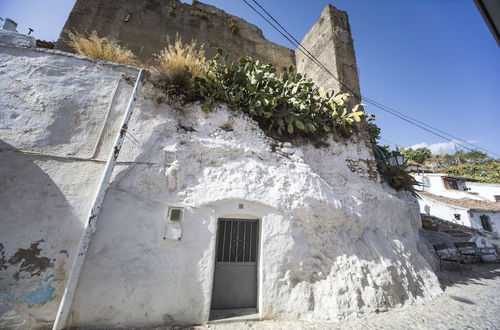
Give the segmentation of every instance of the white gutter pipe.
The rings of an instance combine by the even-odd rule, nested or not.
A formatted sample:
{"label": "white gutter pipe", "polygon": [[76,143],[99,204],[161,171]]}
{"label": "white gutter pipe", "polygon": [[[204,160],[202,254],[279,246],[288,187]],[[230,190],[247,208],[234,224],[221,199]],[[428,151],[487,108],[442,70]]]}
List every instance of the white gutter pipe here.
{"label": "white gutter pipe", "polygon": [[53,327],[53,330],[57,330],[64,329],[71,307],[75,293],[82,268],[90,243],[92,236],[95,231],[99,214],[106,191],[109,186],[112,173],[128,127],[128,123],[132,114],[133,106],[142,82],[145,70],[141,69],[139,73],[136,81],[125,112],[120,129],[115,139],[112,151],[109,156],[95,196],[95,198],[89,213],[88,220],[85,226],[78,249],[69,274],[66,285]]}

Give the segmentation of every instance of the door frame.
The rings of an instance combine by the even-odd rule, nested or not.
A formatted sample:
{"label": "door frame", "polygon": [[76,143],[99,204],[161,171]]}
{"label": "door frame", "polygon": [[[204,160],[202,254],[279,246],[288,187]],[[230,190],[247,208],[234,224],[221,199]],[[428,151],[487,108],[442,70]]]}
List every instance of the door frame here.
{"label": "door frame", "polygon": [[216,233],[213,248],[214,254],[213,252],[212,279],[211,284],[209,304],[209,313],[212,309],[212,304],[214,284],[216,263],[217,261],[217,245],[219,234],[219,221],[222,219],[249,220],[257,220],[257,240],[256,271],[256,298],[255,309],[260,316],[260,291],[261,285],[260,281],[261,275],[261,266],[260,261],[261,253],[262,223],[262,219],[256,216],[244,214],[224,214],[216,217]]}

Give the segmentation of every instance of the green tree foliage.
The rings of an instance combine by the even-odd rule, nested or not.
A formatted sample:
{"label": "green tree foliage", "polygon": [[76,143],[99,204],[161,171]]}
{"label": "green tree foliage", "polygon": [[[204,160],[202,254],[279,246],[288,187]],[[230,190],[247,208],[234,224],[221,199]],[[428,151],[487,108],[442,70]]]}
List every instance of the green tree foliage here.
{"label": "green tree foliage", "polygon": [[486,163],[480,164],[462,164],[442,169],[439,169],[439,172],[443,172],[454,175],[467,177],[476,179],[480,180],[485,183],[500,183],[500,162],[496,161],[491,161]]}
{"label": "green tree foliage", "polygon": [[473,150],[468,152],[458,151],[453,154],[444,153],[440,154],[433,154],[431,158],[427,162],[432,168],[441,169],[462,164],[484,164],[495,160],[484,153],[476,150]]}
{"label": "green tree foliage", "polygon": [[249,58],[242,58],[231,64],[227,64],[227,55],[220,53],[209,64],[208,72],[205,76],[196,78],[195,83],[204,101],[203,108],[208,112],[216,102],[226,103],[232,109],[246,112],[259,123],[260,127],[272,137],[280,139],[287,139],[298,136],[323,136],[328,133],[332,133],[337,137],[349,137],[355,129],[355,124],[373,117],[365,113],[358,104],[351,109],[347,105],[350,95],[345,93],[331,95],[322,91],[309,79],[296,72],[293,67],[283,69],[279,75],[273,65],[263,65]]}
{"label": "green tree foliage", "polygon": [[389,184],[393,188],[398,191],[403,190],[410,192],[414,197],[420,198],[416,192],[414,187],[420,184],[416,180],[408,171],[406,166],[392,166],[386,162],[378,162],[377,165],[378,170],[383,180]]}
{"label": "green tree foliage", "polygon": [[459,163],[476,164],[481,164],[486,162],[490,160],[490,158],[485,153],[475,150],[473,150],[468,152],[458,151],[453,155],[454,158],[459,160],[461,162]]}
{"label": "green tree foliage", "polygon": [[402,149],[400,150],[401,152],[404,156],[406,160],[410,160],[414,161],[419,164],[424,164],[424,163],[427,159],[431,158],[432,154],[430,150],[429,149],[424,147],[425,148],[420,148],[413,150],[412,148]]}
{"label": "green tree foliage", "polygon": [[[491,158],[486,154],[476,150],[466,152],[464,151],[458,151],[453,154],[444,153],[435,155],[434,154],[426,160],[426,165],[433,169],[435,172],[446,173],[459,176],[474,178],[486,183],[500,183],[500,162]],[[405,157],[418,161],[413,158],[416,151],[409,148],[403,150],[405,153]]]}

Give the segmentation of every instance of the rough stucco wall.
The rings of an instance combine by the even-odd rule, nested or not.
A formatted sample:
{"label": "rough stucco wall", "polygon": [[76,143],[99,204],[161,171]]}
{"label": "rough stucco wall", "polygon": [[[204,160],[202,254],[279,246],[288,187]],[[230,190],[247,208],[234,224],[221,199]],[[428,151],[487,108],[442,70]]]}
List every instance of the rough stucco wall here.
{"label": "rough stucco wall", "polygon": [[[337,80],[327,72],[312,61],[298,49],[295,51],[297,70],[306,74],[321,87],[326,90],[333,89],[335,93],[340,92],[349,92],[338,80],[343,82],[349,89],[360,95],[359,77],[358,75],[353,42],[346,12],[338,10],[331,5],[327,5],[321,14],[320,18],[302,40],[301,45],[313,55],[332,73],[339,79]],[[354,96],[352,104],[360,103],[360,99]]]}
{"label": "rough stucco wall", "polygon": [[[81,32],[89,32],[96,30],[99,36],[107,36],[118,40],[120,44],[130,49],[143,61],[149,61],[154,53],[158,53],[167,45],[167,35],[173,40],[177,32],[184,42],[189,42],[193,39],[197,41],[198,45],[205,44],[207,55],[211,58],[216,52],[217,48],[225,49],[237,57],[250,56],[265,63],[272,63],[278,67],[289,66],[295,64],[293,51],[265,39],[260,29],[235,16],[230,15],[215,7],[196,2],[192,6],[176,0],[123,0],[119,1],[99,0],[77,0],[73,9],[64,27],[59,40],[56,44],[56,49],[71,51],[64,41],[67,37],[65,30]],[[230,28],[230,22],[235,22],[238,30],[235,34]]]}
{"label": "rough stucco wall", "polygon": [[0,328],[17,328],[30,329],[52,322],[55,316],[69,270],[104,164],[103,160],[110,151],[109,139],[118,131],[116,126],[132,89],[122,76],[136,76],[136,70],[58,53],[53,51],[43,51],[0,46],[0,91],[0,216]]}
{"label": "rough stucco wall", "polygon": [[[467,211],[467,209],[463,208],[454,207],[426,197],[422,195],[419,201],[421,212],[425,214],[434,216],[444,220],[448,221],[462,225],[472,227],[471,220]],[[456,220],[454,217],[454,214],[460,214],[460,220]]]}
{"label": "rough stucco wall", "polygon": [[[257,217],[261,223],[259,270],[259,312],[262,318],[338,320],[410,304],[434,297],[441,292],[436,278],[417,250],[415,243],[420,218],[414,201],[374,182],[370,149],[356,139],[339,144],[329,139],[329,147],[320,149],[309,146],[296,148],[271,141],[249,118],[221,109],[206,115],[197,104],[177,111],[165,105],[156,106],[150,97],[144,97],[136,106],[111,187],[106,195],[97,230],[84,266],[70,318],[71,326],[140,326],[202,323],[208,319],[211,295],[217,218],[225,216]],[[47,51],[22,50],[2,47],[3,98],[0,128],[2,141],[0,177],[3,187],[0,206],[2,231],[0,235],[1,327],[30,328],[53,320],[71,261],[103,165],[100,161],[109,151],[110,141],[132,88],[122,74],[135,76],[134,70]],[[163,240],[168,205],[182,205],[186,208],[181,241]],[[233,131],[221,129],[229,123]]]}
{"label": "rough stucco wall", "polygon": [[[355,140],[338,143],[330,140],[327,148],[282,146],[266,137],[253,121],[222,108],[207,114],[196,105],[177,110],[165,105],[156,106],[151,98],[142,98],[135,109],[128,131],[138,143],[126,142],[119,157],[119,161],[134,162],[115,169],[113,183],[106,196],[96,232],[80,280],[72,310],[72,326],[91,327],[102,326],[198,324],[208,320],[211,296],[217,217],[232,216],[259,218],[261,223],[258,302],[260,316],[264,318],[318,320],[338,320],[403,306],[437,296],[442,292],[431,268],[417,251],[416,243],[420,217],[416,201],[403,194],[398,195],[371,179],[365,160],[370,157],[369,149]],[[163,240],[168,205],[186,206],[181,241]],[[366,170],[353,173],[346,159]],[[245,205],[244,211],[237,207],[241,202]],[[221,129],[228,125],[233,129],[228,131]]]}

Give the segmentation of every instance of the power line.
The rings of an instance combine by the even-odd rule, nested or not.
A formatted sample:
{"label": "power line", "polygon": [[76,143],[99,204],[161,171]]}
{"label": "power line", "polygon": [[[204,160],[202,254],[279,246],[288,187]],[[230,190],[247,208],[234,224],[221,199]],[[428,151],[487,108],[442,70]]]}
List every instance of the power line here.
{"label": "power line", "polygon": [[[461,146],[462,147],[469,150],[474,150],[467,146],[461,144],[431,130],[432,129],[462,142],[495,155],[500,156],[495,153],[464,140],[418,120],[373,100],[367,97],[363,97],[355,92],[341,81],[313,55],[304,47],[300,43],[296,38],[295,38],[266,10],[255,0],[251,0],[260,8],[275,22],[281,27],[281,28],[290,38],[285,35],[272,23],[255,8],[245,0],[243,0],[246,4],[265,20],[284,37],[302,52],[305,56],[325,70],[328,73],[345,88],[352,94],[372,105],[399,118],[424,130],[430,133]],[[429,129],[422,127],[426,125]],[[294,41],[290,40],[291,37]]]}
{"label": "power line", "polygon": [[[480,149],[490,153],[499,156],[499,155],[495,153],[462,139],[439,129],[416,119],[398,111],[373,100],[369,100],[373,103],[374,103],[378,104],[378,108],[385,108],[385,111],[390,112],[388,113],[394,112],[393,115],[397,114],[434,130],[441,133],[446,135],[454,139],[470,145],[478,149]],[[457,142],[455,141],[449,140],[449,138],[446,139],[448,140],[455,143]],[[368,100],[368,97],[364,97],[365,100]]]}
{"label": "power line", "polygon": [[405,148],[401,145],[394,142],[390,141],[386,139],[381,138],[378,140],[382,141],[395,145],[396,147],[403,148],[403,149]]}
{"label": "power line", "polygon": [[[275,25],[271,22],[254,7],[248,2],[245,0],[241,0],[244,2],[252,9],[263,19],[268,23],[275,29],[285,38],[291,43],[295,46],[294,40],[297,40],[291,36],[293,40],[291,39],[280,31],[281,30],[277,29]],[[276,21],[271,15],[264,10],[274,21]],[[286,31],[281,25],[282,29]],[[304,55],[305,55],[307,56],[308,55],[304,53]],[[260,5],[258,6],[261,8],[262,8]]]}
{"label": "power line", "polygon": [[[378,108],[399,118],[430,133],[440,137],[464,148],[473,151],[474,149],[457,142],[457,140],[484,151],[488,152],[493,155],[500,156],[499,154],[478,146],[465,140],[443,131],[437,128],[418,120],[369,98],[362,96],[355,92],[348,86],[345,84],[334,74],[326,67],[295,38],[266,10],[255,0],[251,0],[272,19],[284,32],[284,33],[247,1],[245,0],[241,0],[244,2],[262,18],[269,24],[293,45],[310,60],[322,68],[352,94],[377,108]],[[455,139],[455,141],[451,140],[449,137]]]}
{"label": "power line", "polygon": [[[301,45],[300,41],[299,41],[291,34],[264,8],[256,1],[252,0],[256,5],[260,8],[278,25],[290,38],[294,40],[295,44],[295,46],[302,50],[306,52],[308,54],[303,54],[305,55],[310,59],[315,59],[314,55],[309,52],[305,47]],[[326,70],[329,71],[322,63],[317,60],[316,63]],[[248,4],[246,0],[242,0],[244,1]],[[334,74],[330,72],[332,75]]]}
{"label": "power line", "polygon": [[290,37],[286,35],[281,31],[271,22],[264,16],[254,7],[249,3],[245,0],[241,0],[244,2],[275,29],[285,38],[293,45],[299,49],[307,58],[322,68],[335,78],[340,83],[346,88],[349,86],[345,86],[342,82],[337,79],[333,73],[318,60],[304,47],[300,43],[297,39],[292,36],[282,25],[259,4],[255,0],[254,2],[267,13],[273,21],[275,21]]}

